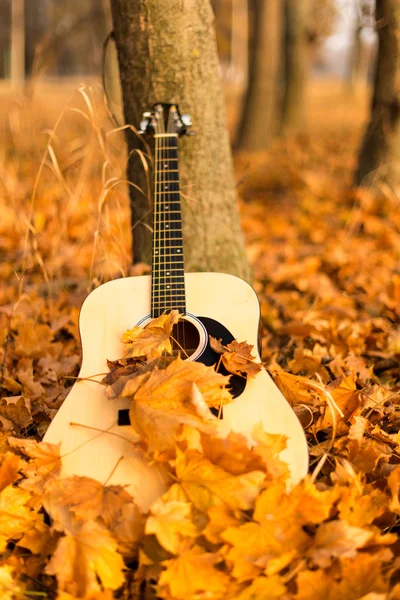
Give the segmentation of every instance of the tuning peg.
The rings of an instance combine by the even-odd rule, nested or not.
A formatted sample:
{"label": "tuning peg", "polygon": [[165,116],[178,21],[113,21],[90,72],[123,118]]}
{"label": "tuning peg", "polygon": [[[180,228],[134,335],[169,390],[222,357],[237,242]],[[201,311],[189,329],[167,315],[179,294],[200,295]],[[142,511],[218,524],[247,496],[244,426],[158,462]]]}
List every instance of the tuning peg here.
{"label": "tuning peg", "polygon": [[139,135],[144,135],[149,132],[148,131],[152,124],[151,122],[152,120],[152,113],[147,111],[143,113],[143,118],[140,123],[140,128],[138,132]]}
{"label": "tuning peg", "polygon": [[190,115],[188,114],[185,114],[181,115],[181,120],[184,126],[187,127],[191,127],[192,125],[192,120]]}

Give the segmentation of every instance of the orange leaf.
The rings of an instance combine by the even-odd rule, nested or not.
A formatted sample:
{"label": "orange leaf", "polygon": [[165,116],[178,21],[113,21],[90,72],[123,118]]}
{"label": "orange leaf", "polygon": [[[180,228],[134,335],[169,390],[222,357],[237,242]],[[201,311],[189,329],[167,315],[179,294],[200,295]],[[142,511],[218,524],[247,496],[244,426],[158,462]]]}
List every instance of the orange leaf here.
{"label": "orange leaf", "polygon": [[174,324],[178,322],[181,316],[177,310],[172,310],[169,314],[165,313],[154,319],[144,328],[137,326],[123,334],[121,341],[126,344],[126,349],[125,358],[141,357],[144,356],[150,362],[164,353],[171,354],[172,352],[171,336]]}
{"label": "orange leaf", "polygon": [[216,568],[215,565],[221,562],[221,558],[216,554],[209,552],[205,552],[199,547],[195,547],[183,553],[178,557],[174,559],[168,560],[163,563],[166,568],[162,573],[159,580],[159,585],[164,594],[167,593],[176,600],[187,600],[194,598],[206,597],[212,600],[217,600],[223,597],[229,583],[229,576]]}
{"label": "orange leaf", "polygon": [[210,336],[210,344],[214,351],[222,355],[222,361],[226,369],[233,374],[241,375],[246,374],[254,378],[262,368],[261,364],[254,362],[255,357],[251,353],[254,346],[243,342],[239,343],[235,340],[225,346],[221,344],[221,340],[218,340]]}

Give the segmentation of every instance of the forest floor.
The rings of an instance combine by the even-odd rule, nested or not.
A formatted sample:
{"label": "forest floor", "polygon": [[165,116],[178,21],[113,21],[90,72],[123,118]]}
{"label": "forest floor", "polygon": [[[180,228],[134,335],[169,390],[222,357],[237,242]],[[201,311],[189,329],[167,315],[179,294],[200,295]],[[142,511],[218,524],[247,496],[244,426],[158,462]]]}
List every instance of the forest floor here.
{"label": "forest floor", "polygon": [[[100,485],[91,479],[59,481],[61,462],[57,447],[38,443],[77,378],[80,363],[79,308],[87,293],[100,283],[116,277],[146,273],[146,265],[130,266],[130,233],[121,136],[107,120],[99,87],[36,90],[32,98],[3,94],[0,145],[0,387],[0,597],[4,600],[31,598],[108,600],[139,597],[138,581],[148,578],[146,598],[187,599],[400,600],[400,491],[400,207],[397,192],[382,184],[374,190],[351,187],[369,98],[364,90],[351,95],[335,82],[319,82],[311,86],[305,132],[295,138],[276,140],[265,154],[235,157],[242,222],[261,306],[263,361],[306,430],[310,454],[310,475],[289,492],[286,488],[287,471],[275,455],[283,439],[259,438],[253,452],[236,436],[219,443],[206,428],[198,441],[194,434],[201,419],[193,406],[179,406],[190,413],[192,426],[172,433],[166,450],[154,431],[143,433],[145,448],[173,474],[169,490],[152,506],[150,515],[140,516],[128,494],[116,486]],[[199,385],[203,400],[213,404],[217,387]],[[179,393],[171,381],[166,402],[178,402]],[[143,382],[140,401],[151,403]],[[162,424],[162,409],[155,422]]]}

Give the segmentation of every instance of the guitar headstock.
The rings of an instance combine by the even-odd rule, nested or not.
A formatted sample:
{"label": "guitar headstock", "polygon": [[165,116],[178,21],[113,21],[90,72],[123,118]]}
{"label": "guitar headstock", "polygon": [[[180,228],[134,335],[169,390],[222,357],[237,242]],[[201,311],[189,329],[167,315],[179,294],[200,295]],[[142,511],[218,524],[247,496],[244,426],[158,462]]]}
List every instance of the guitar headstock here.
{"label": "guitar headstock", "polygon": [[176,104],[160,103],[156,103],[151,110],[143,113],[143,118],[140,124],[139,134],[143,135],[148,134],[152,135],[175,134],[179,136],[188,135],[195,135],[190,130],[192,123],[190,115],[180,113],[179,108]]}

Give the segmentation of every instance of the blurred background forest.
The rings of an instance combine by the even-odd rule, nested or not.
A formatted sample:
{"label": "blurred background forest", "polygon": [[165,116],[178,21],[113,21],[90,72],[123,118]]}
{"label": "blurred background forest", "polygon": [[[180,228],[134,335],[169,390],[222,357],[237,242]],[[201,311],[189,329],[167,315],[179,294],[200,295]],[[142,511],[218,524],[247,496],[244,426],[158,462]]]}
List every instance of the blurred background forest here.
{"label": "blurred background forest", "polygon": [[[312,86],[321,89],[333,81],[339,82],[344,96],[355,92],[357,85],[372,83],[377,47],[373,0],[305,0],[301,1],[213,0],[222,77],[225,85],[231,135],[235,144],[250,150],[264,150],[271,139],[285,131],[304,131],[306,106]],[[62,86],[67,90],[83,81],[101,79],[103,72],[103,43],[112,28],[109,0],[94,1],[28,0],[4,0],[0,7],[0,77],[4,94],[23,86],[26,93],[32,93],[32,89],[49,85],[59,92]],[[122,119],[122,104],[119,97],[116,53],[111,40],[107,50],[104,70],[113,110],[121,123]],[[259,119],[263,123],[261,132],[257,126]],[[261,114],[259,102],[265,107]]]}

